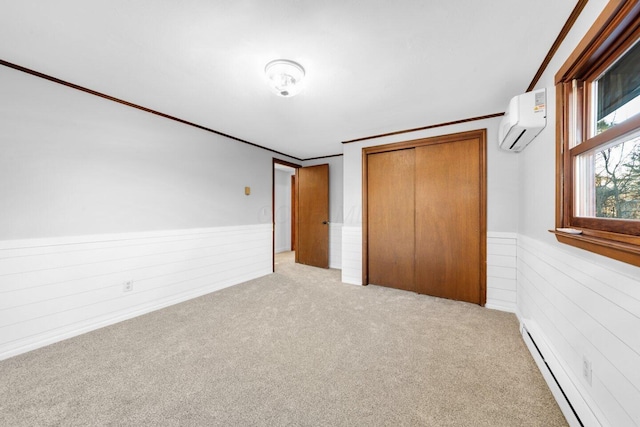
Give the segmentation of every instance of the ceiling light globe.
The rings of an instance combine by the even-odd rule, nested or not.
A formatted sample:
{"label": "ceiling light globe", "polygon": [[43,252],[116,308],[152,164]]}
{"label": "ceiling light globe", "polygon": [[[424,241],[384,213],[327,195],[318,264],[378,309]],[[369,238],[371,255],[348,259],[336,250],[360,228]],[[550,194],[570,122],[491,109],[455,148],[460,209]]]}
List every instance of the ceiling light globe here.
{"label": "ceiling light globe", "polygon": [[305,70],[301,65],[293,61],[283,59],[279,59],[269,62],[265,67],[265,74],[268,84],[276,94],[282,97],[290,97],[299,93],[302,89],[301,83],[305,75]]}

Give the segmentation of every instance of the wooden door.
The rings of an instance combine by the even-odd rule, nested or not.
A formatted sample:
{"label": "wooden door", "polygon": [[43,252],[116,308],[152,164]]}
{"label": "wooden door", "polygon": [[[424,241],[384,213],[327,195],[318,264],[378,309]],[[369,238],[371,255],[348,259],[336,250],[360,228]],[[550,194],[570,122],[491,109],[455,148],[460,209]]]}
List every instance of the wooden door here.
{"label": "wooden door", "polygon": [[363,270],[364,283],[376,284],[485,305],[486,294],[486,130],[474,131],[364,149],[364,201]]}
{"label": "wooden door", "polygon": [[368,205],[369,219],[368,223],[369,249],[369,283],[407,290],[414,290],[414,207],[414,181],[415,158],[413,149],[406,149],[368,155]]}
{"label": "wooden door", "polygon": [[478,138],[417,147],[415,151],[416,193],[416,246],[416,291],[420,293],[479,304],[484,304],[481,295],[483,269],[481,256],[483,240],[482,233],[481,197],[483,193],[480,182],[480,167],[481,153]]}
{"label": "wooden door", "polygon": [[298,263],[324,268],[329,267],[329,181],[329,164],[298,168],[296,172],[296,219],[296,247],[295,258]]}

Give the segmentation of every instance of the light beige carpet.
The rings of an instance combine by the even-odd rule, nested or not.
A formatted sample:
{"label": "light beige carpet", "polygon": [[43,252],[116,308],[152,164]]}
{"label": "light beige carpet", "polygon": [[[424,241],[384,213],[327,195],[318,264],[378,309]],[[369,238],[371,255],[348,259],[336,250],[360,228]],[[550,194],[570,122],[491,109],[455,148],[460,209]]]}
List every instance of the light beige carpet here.
{"label": "light beige carpet", "polygon": [[290,253],[277,257],[277,273],[0,362],[0,426],[172,425],[231,426],[557,426],[567,425],[518,333],[516,316],[467,304],[375,286],[361,287],[340,283],[340,272],[292,264]]}

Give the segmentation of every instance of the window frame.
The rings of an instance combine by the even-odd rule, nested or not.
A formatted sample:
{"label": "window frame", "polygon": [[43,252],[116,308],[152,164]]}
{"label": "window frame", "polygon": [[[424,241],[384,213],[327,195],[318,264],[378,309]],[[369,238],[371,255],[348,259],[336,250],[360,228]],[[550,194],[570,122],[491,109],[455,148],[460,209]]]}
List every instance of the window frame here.
{"label": "window frame", "polygon": [[[640,221],[633,220],[574,216],[574,166],[576,156],[592,150],[640,128],[640,114],[595,136],[589,136],[590,125],[591,84],[632,45],[640,35],[640,1],[611,0],[599,17],[555,76],[556,94],[556,230],[551,230],[560,242],[635,265],[640,266]],[[557,230],[560,228],[571,228],[580,230],[582,234],[573,234]],[[573,144],[576,140],[582,143]]]}

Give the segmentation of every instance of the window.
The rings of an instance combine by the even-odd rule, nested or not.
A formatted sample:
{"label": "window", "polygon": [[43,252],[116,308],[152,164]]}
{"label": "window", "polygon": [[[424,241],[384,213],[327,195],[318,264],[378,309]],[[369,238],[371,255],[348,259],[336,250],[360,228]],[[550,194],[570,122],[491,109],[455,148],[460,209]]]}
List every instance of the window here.
{"label": "window", "polygon": [[640,266],[640,2],[611,1],[573,53],[556,75],[557,113],[558,128],[557,137],[557,186],[556,227],[581,230],[581,235],[554,230],[559,241]]}

